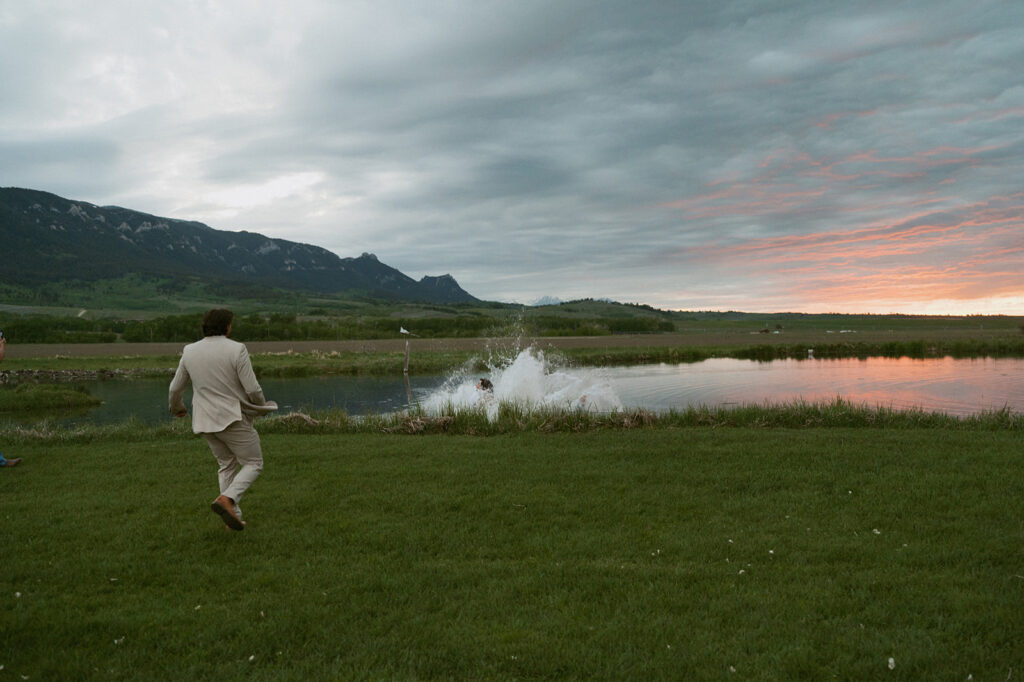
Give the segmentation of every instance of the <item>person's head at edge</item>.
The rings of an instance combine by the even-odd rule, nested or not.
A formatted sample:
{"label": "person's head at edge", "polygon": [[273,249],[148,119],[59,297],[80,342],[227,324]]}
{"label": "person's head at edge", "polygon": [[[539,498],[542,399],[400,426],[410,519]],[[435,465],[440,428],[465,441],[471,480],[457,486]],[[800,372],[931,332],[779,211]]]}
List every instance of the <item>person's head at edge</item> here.
{"label": "person's head at edge", "polygon": [[493,385],[491,381],[486,378],[481,378],[477,384],[477,388],[481,390],[489,391],[493,391]]}
{"label": "person's head at edge", "polygon": [[204,337],[211,336],[228,336],[233,318],[233,314],[230,310],[224,309],[211,309],[205,313],[202,322],[202,332]]}

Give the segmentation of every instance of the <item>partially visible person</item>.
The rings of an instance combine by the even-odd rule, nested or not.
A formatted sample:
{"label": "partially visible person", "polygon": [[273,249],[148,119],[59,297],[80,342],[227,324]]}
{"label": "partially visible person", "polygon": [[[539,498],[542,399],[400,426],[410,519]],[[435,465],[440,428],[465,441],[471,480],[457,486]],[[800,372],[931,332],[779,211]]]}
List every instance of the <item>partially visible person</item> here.
{"label": "partially visible person", "polygon": [[247,349],[244,344],[228,339],[234,314],[227,309],[212,309],[205,314],[202,323],[203,339],[185,346],[175,375],[169,387],[169,411],[178,418],[189,414],[183,400],[185,389],[190,380],[193,386],[192,407],[192,431],[203,436],[219,464],[218,476],[220,493],[211,504],[211,509],[220,516],[229,528],[240,531],[245,528],[239,503],[243,495],[260,474],[263,467],[263,458],[259,436],[253,425],[254,417],[277,409],[277,404],[266,400],[253,371]]}
{"label": "partially visible person", "polygon": [[[12,467],[16,466],[21,462],[21,458],[16,458],[6,459],[0,452],[0,467]],[[2,362],[5,356],[6,352],[7,339],[4,336],[2,331],[0,331],[0,362]]]}
{"label": "partially visible person", "polygon": [[479,400],[485,403],[493,403],[494,399],[494,387],[492,382],[486,378],[480,378],[476,385],[476,389],[481,392]]}

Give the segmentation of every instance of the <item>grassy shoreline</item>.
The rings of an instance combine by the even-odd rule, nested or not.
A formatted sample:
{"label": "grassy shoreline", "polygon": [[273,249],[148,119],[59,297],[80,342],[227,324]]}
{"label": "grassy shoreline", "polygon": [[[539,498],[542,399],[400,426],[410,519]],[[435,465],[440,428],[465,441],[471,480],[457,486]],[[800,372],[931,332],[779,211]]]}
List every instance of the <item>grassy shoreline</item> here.
{"label": "grassy shoreline", "polygon": [[[945,432],[1024,432],[1024,415],[1003,409],[962,417],[916,409],[899,410],[881,406],[858,405],[838,398],[820,403],[800,401],[732,406],[697,406],[660,413],[635,408],[606,414],[573,410],[548,409],[528,410],[504,403],[493,420],[481,409],[448,410],[436,415],[416,411],[377,415],[352,416],[341,410],[326,410],[310,414],[299,412],[258,419],[257,430],[263,434],[320,436],[375,435],[500,437],[526,433],[555,434],[616,433],[630,431],[676,432],[709,428],[746,431],[752,435],[760,431],[829,429],[900,430],[928,431],[937,434]],[[176,435],[191,435],[189,419],[148,426],[129,419],[117,424],[65,426],[45,420],[35,425],[0,424],[0,438],[5,444],[20,445],[38,443],[136,442]]]}

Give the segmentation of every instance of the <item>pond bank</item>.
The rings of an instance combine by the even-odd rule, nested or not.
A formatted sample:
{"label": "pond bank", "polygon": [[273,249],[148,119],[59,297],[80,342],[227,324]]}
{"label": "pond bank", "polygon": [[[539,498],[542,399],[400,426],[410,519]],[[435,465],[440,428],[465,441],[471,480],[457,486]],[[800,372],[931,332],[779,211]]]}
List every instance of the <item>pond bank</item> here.
{"label": "pond bank", "polygon": [[128,379],[144,377],[160,376],[164,374],[173,375],[173,369],[167,371],[137,368],[139,369],[98,369],[94,370],[84,369],[26,370],[0,370],[0,385],[30,383],[60,383],[86,381],[122,379]]}

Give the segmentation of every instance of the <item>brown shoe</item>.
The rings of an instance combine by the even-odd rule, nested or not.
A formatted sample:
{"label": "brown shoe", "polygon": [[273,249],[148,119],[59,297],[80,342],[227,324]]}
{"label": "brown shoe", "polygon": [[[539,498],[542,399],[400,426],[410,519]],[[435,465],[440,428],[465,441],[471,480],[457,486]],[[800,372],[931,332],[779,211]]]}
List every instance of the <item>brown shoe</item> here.
{"label": "brown shoe", "polygon": [[226,525],[233,530],[240,531],[244,530],[245,524],[235,515],[234,508],[234,503],[231,499],[224,495],[219,495],[211,504],[212,511],[220,515]]}
{"label": "brown shoe", "polygon": [[11,459],[7,459],[3,465],[3,466],[8,467],[12,467],[16,466],[21,462],[21,458],[13,458]]}

